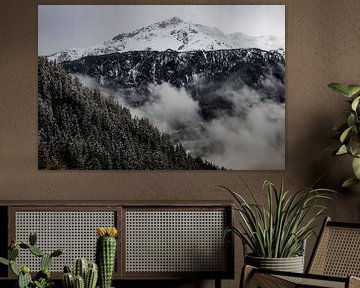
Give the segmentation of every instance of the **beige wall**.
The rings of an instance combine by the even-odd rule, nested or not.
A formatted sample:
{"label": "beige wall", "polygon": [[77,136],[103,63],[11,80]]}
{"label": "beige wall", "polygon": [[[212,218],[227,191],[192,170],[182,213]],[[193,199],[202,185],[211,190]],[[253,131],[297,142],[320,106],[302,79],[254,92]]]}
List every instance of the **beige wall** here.
{"label": "beige wall", "polygon": [[[236,175],[242,175],[257,192],[258,196],[265,199],[260,187],[264,179],[269,179],[278,184],[283,177],[288,188],[297,189],[309,184],[323,173],[326,173],[320,185],[339,190],[338,199],[332,203],[328,214],[338,220],[360,222],[360,186],[345,191],[339,188],[341,181],[351,173],[350,162],[345,158],[333,158],[325,148],[331,144],[332,126],[341,120],[346,105],[341,97],[336,95],[327,88],[327,84],[334,81],[352,83],[360,83],[360,23],[357,19],[360,14],[360,0],[323,0],[253,1],[247,0],[229,1],[195,1],[203,4],[286,4],[286,170],[271,172],[262,171],[192,172],[183,171],[178,172],[78,171],[37,171],[37,4],[60,3],[56,1],[40,1],[32,0],[20,1],[0,0],[0,184],[0,200],[50,200],[54,199],[79,200],[101,199],[110,200],[206,200],[231,199],[226,195],[205,188],[212,184],[222,184],[235,188],[240,185]],[[236,281],[226,281],[226,287],[237,287],[238,273]],[[149,1],[140,3],[175,3],[170,1]],[[119,1],[105,1],[109,4],[126,3]],[[178,1],[179,4],[196,3],[193,1]],[[236,269],[240,269],[241,261],[237,260]],[[86,3],[100,3],[100,1],[87,1]],[[70,1],[75,4],[83,1]]]}

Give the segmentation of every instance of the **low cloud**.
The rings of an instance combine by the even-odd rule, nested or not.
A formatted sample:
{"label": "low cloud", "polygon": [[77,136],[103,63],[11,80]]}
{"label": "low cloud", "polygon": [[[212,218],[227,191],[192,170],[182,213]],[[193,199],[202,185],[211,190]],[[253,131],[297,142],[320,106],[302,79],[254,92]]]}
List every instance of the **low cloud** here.
{"label": "low cloud", "polygon": [[[115,91],[99,86],[88,76],[76,75],[84,85],[93,88],[98,88],[105,96],[114,95],[120,104],[128,107],[133,115],[148,118],[160,131],[170,133],[173,139],[182,143],[189,152],[202,157],[222,167],[237,170],[280,170],[285,168],[285,104],[278,101],[278,97],[272,100],[262,92],[241,84],[223,83],[211,91],[211,97],[221,97],[232,104],[232,112],[220,111],[215,118],[208,120],[203,119],[199,102],[192,97],[190,92],[183,88],[177,88],[167,83],[156,85],[150,85],[148,99],[145,104],[138,107],[132,107],[126,103],[124,90]],[[275,88],[276,93],[284,89],[283,84],[271,78],[265,78],[264,87]]]}
{"label": "low cloud", "polygon": [[176,132],[191,124],[191,122],[197,121],[201,121],[199,103],[192,98],[187,92],[184,87],[177,89],[179,88],[174,87],[167,83],[164,83],[160,85],[150,85],[149,90],[150,94],[149,99],[144,105],[139,107],[138,109],[143,112],[143,115],[151,120],[155,126],[163,132],[172,133]]}

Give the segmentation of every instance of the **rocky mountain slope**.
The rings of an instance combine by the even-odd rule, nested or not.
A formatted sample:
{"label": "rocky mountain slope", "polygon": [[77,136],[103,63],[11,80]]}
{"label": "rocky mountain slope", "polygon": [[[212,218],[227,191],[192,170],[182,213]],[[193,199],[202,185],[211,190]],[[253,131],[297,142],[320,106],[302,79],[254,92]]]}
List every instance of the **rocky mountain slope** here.
{"label": "rocky mountain slope", "polygon": [[[152,51],[136,51],[97,56],[89,56],[74,61],[62,63],[63,67],[70,73],[90,76],[99,85],[115,90],[122,89],[126,92],[128,102],[134,106],[142,105],[147,99],[147,89],[150,84],[160,84],[166,82],[178,88],[183,87],[190,91],[193,97],[201,102],[207,102],[206,107],[212,106],[211,100],[220,105],[214,97],[209,97],[209,92],[216,87],[234,85],[241,87],[245,85],[260,91],[266,97],[276,102],[284,102],[285,98],[283,87],[285,75],[285,60],[282,54],[276,51],[266,51],[252,48],[244,49],[180,52],[168,50],[162,52]],[[280,90],[273,86],[269,87],[266,85],[269,78],[283,84]]]}

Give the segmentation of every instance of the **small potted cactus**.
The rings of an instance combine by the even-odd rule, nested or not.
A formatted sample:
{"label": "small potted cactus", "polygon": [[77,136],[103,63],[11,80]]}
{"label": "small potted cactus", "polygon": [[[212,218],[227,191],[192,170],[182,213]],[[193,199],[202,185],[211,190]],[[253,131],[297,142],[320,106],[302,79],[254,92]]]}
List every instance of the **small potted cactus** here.
{"label": "small potted cactus", "polygon": [[111,288],[112,277],[114,270],[115,261],[116,255],[116,245],[117,247],[116,237],[118,233],[117,229],[114,227],[102,227],[97,229],[97,237],[98,235],[96,250],[96,259],[99,270],[99,288]]}
{"label": "small potted cactus", "polygon": [[63,280],[63,288],[95,288],[97,283],[98,275],[98,269],[97,264],[92,262],[88,263],[87,259],[83,258],[79,258],[75,261],[73,274],[71,271],[70,267],[66,266],[64,267]]}
{"label": "small potted cactus", "polygon": [[[29,239],[29,243],[19,242],[21,243],[12,242],[8,252],[8,259],[0,257],[0,263],[6,265],[10,266],[11,271],[18,277],[18,288],[48,288],[53,286],[54,284],[50,279],[51,274],[49,270],[53,258],[59,256],[63,254],[63,249],[58,249],[51,253],[47,253],[43,252],[40,248],[36,246],[37,239],[37,235],[34,233],[30,233]],[[34,281],[31,276],[29,267],[25,265],[19,266],[16,262],[20,249],[25,249],[34,255],[41,258],[40,263],[41,269],[35,276]]]}

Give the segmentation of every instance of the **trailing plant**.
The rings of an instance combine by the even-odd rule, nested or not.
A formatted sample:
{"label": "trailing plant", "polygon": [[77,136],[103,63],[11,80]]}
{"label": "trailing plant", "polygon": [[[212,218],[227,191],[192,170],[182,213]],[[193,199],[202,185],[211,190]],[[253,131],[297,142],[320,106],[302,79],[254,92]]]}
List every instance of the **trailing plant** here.
{"label": "trailing plant", "polygon": [[342,187],[348,187],[354,184],[360,183],[360,112],[359,102],[360,100],[360,85],[346,85],[338,83],[332,83],[327,86],[348,99],[346,100],[351,106],[350,110],[346,112],[347,114],[347,118],[345,122],[338,125],[334,127],[334,131],[336,131],[336,137],[340,141],[339,145],[335,151],[334,150],[334,155],[340,156],[341,155],[349,155],[353,158],[352,162],[352,166],[354,177],[352,177],[343,182]]}
{"label": "trailing plant", "polygon": [[66,266],[64,267],[63,280],[63,288],[95,288],[97,283],[98,275],[98,269],[97,264],[92,262],[88,263],[87,259],[83,258],[77,258],[74,264],[73,274],[71,271],[70,267]]}
{"label": "trailing plant", "polygon": [[97,263],[99,270],[99,284],[100,288],[110,288],[111,286],[112,276],[114,269],[116,254],[116,237],[118,233],[116,227],[102,227],[97,229],[97,233],[98,237],[97,241],[96,254]]}
{"label": "trailing plant", "polygon": [[229,192],[237,202],[232,206],[240,214],[239,228],[233,226],[226,229],[225,234],[232,232],[241,238],[244,244],[248,246],[252,252],[252,256],[258,257],[275,258],[287,258],[301,255],[304,243],[314,231],[316,226],[314,222],[319,216],[324,214],[326,207],[317,203],[320,199],[332,199],[331,195],[335,192],[328,189],[323,189],[305,188],[295,193],[290,193],[290,191],[285,191],[283,183],[279,189],[270,181],[266,180],[263,185],[267,195],[267,201],[266,206],[261,205],[256,199],[254,194],[242,178],[246,193],[250,196],[251,201],[246,201],[245,198],[238,193],[224,186],[219,186],[221,190]]}
{"label": "trailing plant", "polygon": [[[58,249],[51,253],[51,254],[43,252],[40,248],[36,246],[37,238],[36,233],[30,233],[29,238],[29,243],[19,242],[20,243],[13,242],[10,247],[8,253],[8,259],[0,257],[0,263],[5,265],[10,266],[11,271],[18,277],[18,288],[48,288],[53,286],[54,284],[50,279],[51,274],[49,270],[51,263],[53,258],[62,255],[64,251],[63,249]],[[20,248],[21,249],[27,250],[34,255],[40,258],[40,265],[41,269],[35,276],[34,281],[31,276],[29,267],[25,265],[19,266],[16,260],[19,255]]]}

